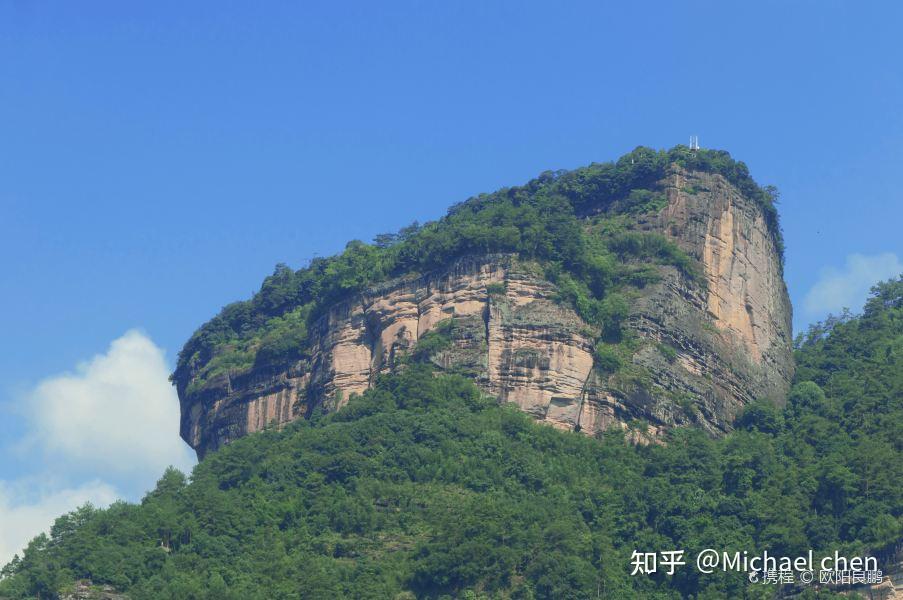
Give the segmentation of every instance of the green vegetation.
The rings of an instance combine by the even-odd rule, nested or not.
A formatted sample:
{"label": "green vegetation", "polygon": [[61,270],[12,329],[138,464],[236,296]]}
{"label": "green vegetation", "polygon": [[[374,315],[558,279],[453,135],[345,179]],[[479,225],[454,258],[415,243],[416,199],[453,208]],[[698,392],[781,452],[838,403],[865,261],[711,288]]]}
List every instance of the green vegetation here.
{"label": "green vegetation", "polygon": [[562,300],[571,303],[588,323],[605,329],[604,339],[617,341],[626,293],[659,280],[659,265],[672,265],[701,285],[697,264],[664,236],[631,229],[640,214],[660,211],[665,205],[665,195],[655,186],[675,163],[690,169],[719,173],[762,206],[778,247],[782,243],[775,207],[776,191],[756,185],[744,164],[733,160],[727,152],[708,150],[693,152],[680,145],[667,152],[640,147],[613,163],[594,164],[571,171],[546,172],[526,184],[475,197],[450,209],[443,219],[423,225],[414,224],[395,234],[379,234],[372,245],[353,240],[340,255],[316,259],[298,272],[280,264],[251,300],[230,304],[194,334],[181,351],[173,380],[190,395],[218,376],[257,368],[278,367],[306,357],[309,325],[329,307],[356,292],[396,276],[431,271],[460,256],[493,253],[512,253],[541,265],[547,277],[562,287]]}
{"label": "green vegetation", "polygon": [[611,345],[602,343],[597,345],[594,351],[594,367],[600,372],[604,374],[610,374],[616,372],[622,367],[624,360],[616,349]]}
{"label": "green vegetation", "polygon": [[678,356],[678,353],[676,349],[670,345],[666,343],[661,343],[657,345],[660,352],[670,364],[676,361]]}
{"label": "green vegetation", "polygon": [[434,328],[423,335],[418,342],[412,355],[413,360],[421,362],[425,362],[430,357],[450,347],[452,343],[452,334],[455,328],[454,318],[450,318],[439,322]]}
{"label": "green vegetation", "polygon": [[699,193],[700,192],[700,188],[694,185],[690,185],[681,189],[682,192],[689,195],[695,195]]}
{"label": "green vegetation", "polygon": [[667,199],[664,194],[655,192],[648,190],[635,190],[630,192],[624,204],[624,208],[628,213],[639,214],[652,212],[656,213],[667,207]]}
{"label": "green vegetation", "polygon": [[675,575],[629,576],[631,551],[685,549],[690,557],[703,548],[796,556],[806,552],[881,555],[903,537],[903,278],[876,287],[862,317],[843,317],[815,327],[797,341],[798,380],[783,410],[763,401],[750,404],[729,436],[714,441],[695,429],[673,431],[666,445],[631,446],[615,431],[595,439],[539,425],[511,406],[500,406],[461,376],[435,374],[425,365],[411,362],[338,412],[243,438],[208,456],[188,478],[170,469],[139,505],[118,503],[103,511],[86,507],[58,519],[48,536],[36,537],[22,556],[3,569],[0,596],[53,598],[56,591],[79,577],[113,585],[137,599],[322,598],[771,598],[772,587],[748,584],[743,573],[706,575],[686,566]]}
{"label": "green vegetation", "polygon": [[505,283],[491,283],[486,286],[486,290],[489,295],[497,296],[501,296],[505,295],[507,287]]}
{"label": "green vegetation", "polygon": [[834,528],[826,533],[858,537],[876,549],[903,538],[903,454],[903,296],[902,277],[874,287],[861,318],[846,314],[814,326],[797,340],[797,380],[810,382],[797,386],[784,419],[795,424],[799,436],[808,442],[796,451],[812,463],[813,479],[819,487],[819,509],[835,517],[829,521]]}

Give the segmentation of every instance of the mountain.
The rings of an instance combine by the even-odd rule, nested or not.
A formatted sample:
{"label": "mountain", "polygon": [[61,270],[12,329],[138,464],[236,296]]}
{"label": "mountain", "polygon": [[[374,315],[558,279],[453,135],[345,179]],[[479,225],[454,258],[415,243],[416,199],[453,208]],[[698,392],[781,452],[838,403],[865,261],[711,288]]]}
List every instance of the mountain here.
{"label": "mountain", "polygon": [[[416,358],[394,372],[377,377],[372,387],[340,409],[238,439],[203,459],[188,478],[171,468],[139,505],[118,502],[104,511],[87,506],[61,518],[1,572],[0,598],[54,598],[78,579],[115,587],[134,599],[411,598],[517,599],[771,598],[778,587],[749,583],[745,572],[702,574],[690,565],[674,573],[630,576],[632,551],[685,550],[689,561],[703,548],[786,556],[875,555],[887,574],[903,536],[903,277],[877,286],[862,316],[828,320],[798,339],[797,380],[782,410],[765,399],[748,404],[732,432],[715,439],[696,427],[672,428],[662,444],[630,445],[619,427],[592,438],[540,424],[512,404],[500,404],[464,376],[437,372],[428,359]],[[802,591],[801,598],[847,598],[823,586]]]}
{"label": "mountain", "polygon": [[678,147],[666,152],[639,148],[615,162],[541,175],[525,185],[479,196],[456,206],[441,220],[379,237],[374,246],[352,241],[343,253],[295,272],[281,265],[250,301],[232,304],[197,331],[182,350],[174,377],[182,407],[182,437],[202,456],[243,435],[338,408],[373,385],[378,375],[392,370],[421,340],[432,338],[428,358],[445,371],[465,374],[487,392],[557,427],[594,434],[619,425],[638,441],[656,439],[671,426],[694,425],[716,435],[725,433],[742,407],[757,397],[782,402],[792,377],[790,303],[782,277],[782,241],[772,194],[754,183],[745,167],[724,152]]}
{"label": "mountain", "polygon": [[[528,184],[467,200],[439,221],[378,237],[373,245],[353,241],[343,253],[297,271],[280,265],[251,300],[229,305],[188,340],[173,375],[183,406],[182,432],[203,458],[189,476],[170,468],[138,505],[119,501],[105,510],[86,506],[61,517],[0,572],[0,598],[123,597],[139,599],[373,598],[492,599],[766,598],[782,592],[804,598],[842,598],[848,589],[751,584],[746,572],[701,573],[691,562],[703,548],[777,556],[876,556],[886,573],[903,571],[903,277],[876,285],[862,314],[832,317],[790,341],[790,309],[781,275],[783,246],[771,189],[761,189],[728,153],[677,148],[668,151],[636,150],[618,161],[568,172],[546,173]],[[631,575],[632,553],[684,550],[687,565],[670,574]]]}

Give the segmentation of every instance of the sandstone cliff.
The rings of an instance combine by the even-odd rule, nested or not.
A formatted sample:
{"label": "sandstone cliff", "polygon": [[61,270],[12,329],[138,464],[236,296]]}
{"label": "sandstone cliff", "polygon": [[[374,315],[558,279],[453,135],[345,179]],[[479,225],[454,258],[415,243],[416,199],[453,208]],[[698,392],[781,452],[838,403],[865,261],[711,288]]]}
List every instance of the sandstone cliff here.
{"label": "sandstone cliff", "polygon": [[594,369],[594,349],[599,333],[558,297],[557,288],[543,277],[542,267],[509,254],[468,256],[427,274],[396,279],[336,303],[310,327],[308,356],[287,367],[262,367],[220,374],[193,391],[185,380],[178,383],[182,409],[181,435],[201,455],[245,434],[340,407],[352,394],[364,392],[378,374],[391,369],[429,333],[441,328],[448,341],[427,356],[438,367],[465,373],[491,394],[556,427],[593,434],[612,426],[627,428],[634,440],[651,440],[669,426],[695,424],[715,434],[729,430],[732,419],[747,401],[757,398],[782,399],[792,378],[790,304],[782,277],[780,255],[761,208],[720,175],[687,170],[675,165],[652,187],[667,201],[662,208],[637,218],[637,229],[665,234],[700,265],[702,283],[674,267],[657,265],[660,279],[633,294],[628,326],[638,337],[629,359],[631,376]]}

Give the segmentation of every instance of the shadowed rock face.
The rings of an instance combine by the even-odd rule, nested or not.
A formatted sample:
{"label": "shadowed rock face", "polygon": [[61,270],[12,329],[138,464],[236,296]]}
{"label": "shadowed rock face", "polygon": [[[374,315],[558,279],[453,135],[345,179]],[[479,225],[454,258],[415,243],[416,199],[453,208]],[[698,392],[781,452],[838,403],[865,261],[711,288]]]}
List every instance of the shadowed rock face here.
{"label": "shadowed rock face", "polygon": [[[701,264],[706,286],[690,281],[674,267],[661,267],[662,281],[644,288],[634,302],[628,324],[644,341],[631,359],[650,376],[642,383],[602,374],[592,366],[595,332],[567,305],[556,302],[556,287],[544,279],[540,268],[509,255],[470,257],[455,261],[445,269],[419,277],[392,281],[335,305],[312,327],[310,358],[285,369],[260,369],[238,376],[223,376],[191,395],[180,389],[182,412],[181,435],[201,455],[243,435],[309,415],[314,410],[336,410],[353,394],[365,391],[379,373],[388,371],[426,334],[452,318],[448,343],[428,357],[435,365],[471,376],[487,392],[556,427],[594,433],[612,426],[627,428],[633,440],[651,440],[671,425],[695,424],[714,434],[727,431],[734,416],[750,400],[763,397],[779,401],[786,392],[792,375],[790,305],[782,276],[779,256],[760,208],[720,176],[674,169],[657,187],[669,199],[666,208],[641,220],[639,228],[664,233]],[[664,344],[675,350],[666,354],[660,350]]]}

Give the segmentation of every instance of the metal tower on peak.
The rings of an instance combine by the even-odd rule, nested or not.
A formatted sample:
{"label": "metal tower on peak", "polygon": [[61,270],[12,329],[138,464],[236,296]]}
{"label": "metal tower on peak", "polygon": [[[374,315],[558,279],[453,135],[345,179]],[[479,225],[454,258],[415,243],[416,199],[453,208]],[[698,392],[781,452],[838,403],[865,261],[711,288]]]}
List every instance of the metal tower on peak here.
{"label": "metal tower on peak", "polygon": [[698,136],[693,135],[695,136],[690,136],[690,148],[692,151],[696,151],[700,149],[698,138]]}

